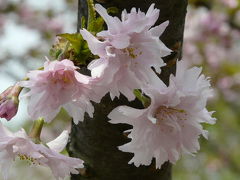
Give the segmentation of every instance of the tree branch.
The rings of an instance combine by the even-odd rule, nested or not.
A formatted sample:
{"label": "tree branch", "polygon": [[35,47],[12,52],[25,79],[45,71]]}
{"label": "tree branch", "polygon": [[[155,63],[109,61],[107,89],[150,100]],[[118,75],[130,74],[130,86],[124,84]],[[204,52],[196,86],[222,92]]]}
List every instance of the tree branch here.
{"label": "tree branch", "polygon": [[[171,164],[167,162],[162,166],[161,170],[155,168],[154,160],[150,166],[143,166],[137,167],[128,164],[129,160],[132,158],[133,154],[119,151],[116,147],[131,141],[122,132],[132,127],[126,124],[110,124],[107,115],[116,107],[120,105],[126,105],[137,108],[143,108],[142,104],[138,101],[128,102],[126,98],[122,96],[118,99],[111,101],[109,95],[106,95],[99,104],[94,103],[95,111],[93,119],[86,115],[84,122],[72,126],[71,138],[68,147],[69,154],[74,157],[78,157],[84,160],[86,169],[82,170],[80,175],[72,175],[71,180],[147,180],[171,180]],[[136,7],[146,12],[150,5],[150,4],[155,3],[155,7],[160,9],[161,12],[157,25],[169,19],[170,23],[163,35],[162,34],[161,40],[170,48],[174,51],[171,55],[165,58],[164,60],[168,65],[163,70],[160,76],[160,78],[168,85],[169,75],[175,72],[175,64],[177,59],[181,58],[181,53],[183,38],[184,23],[186,14],[187,0],[130,0],[126,1],[120,0],[97,0],[105,7],[116,7],[121,10],[126,9],[129,11],[132,7]],[[86,7],[86,0],[79,0],[81,5],[80,10],[81,14],[87,16],[86,9],[82,9],[82,7]]]}

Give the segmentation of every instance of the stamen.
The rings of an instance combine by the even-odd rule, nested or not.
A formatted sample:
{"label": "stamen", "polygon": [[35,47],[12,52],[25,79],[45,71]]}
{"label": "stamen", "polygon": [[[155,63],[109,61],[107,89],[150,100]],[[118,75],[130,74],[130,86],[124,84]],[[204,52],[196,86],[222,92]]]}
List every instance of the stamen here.
{"label": "stamen", "polygon": [[138,52],[137,51],[138,48],[132,47],[127,47],[129,48],[122,49],[122,52],[126,54],[132,58],[133,59],[137,58],[139,55],[142,55],[142,51]]}
{"label": "stamen", "polygon": [[65,70],[63,74],[59,73],[55,73],[57,74],[53,76],[51,80],[51,81],[53,84],[57,84],[58,82],[61,83],[69,84],[73,82],[71,78],[73,75],[70,73],[72,72],[66,71]]}
{"label": "stamen", "polygon": [[31,157],[25,154],[20,154],[19,152],[18,156],[20,160],[25,160],[30,164],[28,165],[33,165],[31,164],[36,165],[40,165],[40,164],[37,160],[37,159]]}
{"label": "stamen", "polygon": [[157,119],[157,124],[160,124],[162,120],[163,121],[167,119],[175,117],[179,120],[186,120],[187,112],[185,110],[181,109],[177,109],[172,107],[160,106],[156,111],[155,116]]}

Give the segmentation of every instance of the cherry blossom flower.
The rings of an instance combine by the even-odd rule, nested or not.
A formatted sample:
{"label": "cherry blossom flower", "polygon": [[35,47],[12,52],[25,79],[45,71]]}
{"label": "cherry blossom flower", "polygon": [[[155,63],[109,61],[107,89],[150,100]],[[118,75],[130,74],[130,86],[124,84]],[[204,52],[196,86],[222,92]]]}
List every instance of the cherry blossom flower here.
{"label": "cherry blossom flower", "polygon": [[207,99],[211,96],[212,93],[208,79],[201,75],[201,68],[194,67],[188,70],[185,65],[179,62],[177,65],[177,69],[176,76],[170,76],[170,83],[168,87],[160,80],[154,85],[149,87],[145,92],[151,99],[151,105],[145,109],[137,109],[126,106],[120,106],[114,109],[108,116],[111,119],[110,123],[126,123],[133,126],[128,136],[132,141],[119,147],[120,151],[134,153],[134,157],[128,163],[133,163],[137,166],[142,165],[150,165],[154,157],[156,160],[156,167],[160,168],[163,163],[167,161],[174,163],[180,158],[181,154],[192,154],[197,152],[200,148],[198,140],[199,136],[202,135],[207,138],[207,131],[203,129],[200,123],[215,123],[215,118],[211,117],[212,113],[205,108]]}
{"label": "cherry blossom flower", "polygon": [[59,153],[66,145],[68,137],[68,133],[65,131],[55,140],[49,142],[49,148],[41,144],[34,144],[23,129],[15,133],[10,132],[9,130],[0,123],[0,154],[1,158],[0,161],[1,170],[5,180],[7,179],[9,173],[8,172],[11,165],[17,156],[21,160],[26,160],[32,165],[41,165],[49,167],[52,171],[52,172],[56,179],[64,178],[66,176],[70,175],[70,173],[77,174],[78,172],[75,168],[83,168],[83,161],[80,159],[68,157],[63,155]]}
{"label": "cherry blossom flower", "polygon": [[2,93],[0,95],[0,117],[5,119],[10,120],[17,114],[18,109],[19,101],[18,97],[20,92],[21,92],[22,88],[18,86],[18,84],[14,85],[16,86],[12,86],[10,87]]}
{"label": "cherry blossom flower", "polygon": [[94,109],[89,99],[89,97],[93,98],[94,96],[89,93],[91,88],[90,84],[91,78],[87,76],[81,74],[76,71],[77,67],[69,60],[66,59],[61,61],[46,61],[44,64],[44,69],[31,71],[27,75],[29,80],[20,82],[20,86],[28,88],[31,90],[24,96],[30,96],[30,101],[28,107],[28,113],[33,119],[37,119],[42,116],[46,122],[50,122],[57,114],[60,111],[61,107],[65,108],[76,124],[80,121],[82,121],[85,111],[92,117]]}
{"label": "cherry blossom flower", "polygon": [[154,4],[151,5],[146,14],[134,8],[128,14],[125,9],[122,13],[122,18],[113,17],[108,15],[106,10],[101,5],[97,4],[95,5],[96,10],[103,18],[108,26],[108,30],[99,32],[96,37],[85,29],[81,30],[82,37],[88,42],[88,45],[93,54],[98,55],[100,58],[93,61],[88,65],[88,69],[90,69],[92,77],[98,79],[102,87],[106,89],[106,93],[109,92],[112,98],[119,97],[120,93],[124,94],[128,98],[129,102],[135,98],[133,91],[135,89],[139,89],[153,81],[156,77],[151,68],[154,67],[157,73],[161,72],[161,67],[165,65],[161,57],[163,57],[170,54],[171,50],[166,47],[159,38],[168,25],[168,20],[160,25],[151,28],[157,20],[159,15],[159,10],[154,8]]}
{"label": "cherry blossom flower", "polygon": [[236,8],[238,5],[239,4],[237,0],[221,0],[221,2],[225,5],[226,5],[231,8]]}
{"label": "cherry blossom flower", "polygon": [[7,99],[9,100],[4,100],[4,102],[0,101],[0,117],[2,118],[6,118],[4,119],[10,120],[16,115],[18,108],[18,103],[14,102],[14,100],[12,99]]}

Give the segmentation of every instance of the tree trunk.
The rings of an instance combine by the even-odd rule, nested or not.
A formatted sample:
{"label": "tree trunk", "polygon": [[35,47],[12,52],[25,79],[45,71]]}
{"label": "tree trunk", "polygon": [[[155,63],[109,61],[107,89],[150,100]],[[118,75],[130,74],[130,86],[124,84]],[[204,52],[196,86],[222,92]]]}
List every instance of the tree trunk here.
{"label": "tree trunk", "polygon": [[[138,108],[143,108],[140,102],[136,100],[132,102],[128,102],[126,98],[122,96],[112,102],[108,93],[102,100],[100,104],[93,103],[95,110],[94,116],[92,119],[86,114],[84,122],[72,126],[72,130],[68,149],[70,156],[74,157],[78,157],[85,161],[85,169],[82,169],[80,175],[72,175],[71,180],[171,180],[171,164],[167,162],[163,165],[161,169],[155,169],[155,164],[154,159],[150,166],[144,166],[136,167],[132,164],[128,164],[129,160],[133,157],[133,153],[127,153],[119,151],[116,147],[131,141],[122,132],[132,127],[126,124],[110,124],[107,115],[116,107],[120,105],[126,105]],[[129,11],[132,7],[136,7],[146,12],[146,11],[152,3],[155,3],[155,7],[161,10],[157,25],[167,20],[171,22],[164,33],[161,37],[161,40],[174,52],[163,60],[167,63],[166,67],[162,68],[162,72],[159,77],[167,84],[171,73],[175,73],[175,64],[177,60],[181,58],[181,53],[183,38],[184,24],[187,4],[187,0],[130,0],[126,1],[122,0],[97,0],[105,7],[116,7],[121,10],[126,9]],[[79,9],[82,10],[80,15],[86,15],[86,0],[78,0],[81,1]]]}

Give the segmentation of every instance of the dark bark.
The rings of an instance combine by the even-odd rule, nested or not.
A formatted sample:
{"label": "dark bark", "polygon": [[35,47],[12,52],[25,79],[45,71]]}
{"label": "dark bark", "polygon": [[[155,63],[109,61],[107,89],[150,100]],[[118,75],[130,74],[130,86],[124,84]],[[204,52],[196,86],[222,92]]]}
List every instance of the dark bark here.
{"label": "dark bark", "polygon": [[[84,122],[72,126],[71,138],[68,145],[68,149],[70,156],[82,158],[85,162],[85,169],[82,169],[80,175],[72,175],[71,179],[74,180],[171,180],[171,164],[167,162],[162,167],[160,170],[155,168],[154,159],[150,166],[141,166],[137,168],[133,165],[128,165],[128,161],[132,158],[133,154],[119,151],[116,147],[131,141],[122,132],[132,127],[125,124],[110,124],[107,115],[116,107],[120,105],[127,105],[138,108],[143,108],[140,101],[128,102],[126,98],[122,96],[118,99],[111,101],[109,95],[106,95],[99,104],[94,103],[95,111],[93,119],[86,115]],[[162,71],[160,77],[167,85],[168,83],[169,75],[175,72],[175,64],[177,59],[181,58],[181,53],[183,38],[184,23],[186,11],[187,0],[130,0],[126,1],[122,0],[101,0],[103,6],[108,7],[114,6],[120,9],[127,9],[128,11],[133,7],[139,8],[143,11],[147,10],[151,3],[155,3],[155,7],[161,9],[160,17],[157,24],[169,20],[170,24],[162,36],[161,39],[167,46],[173,50],[172,54],[163,60],[168,64]],[[86,4],[85,0],[80,0],[81,4],[80,9],[82,14],[86,15]]]}

